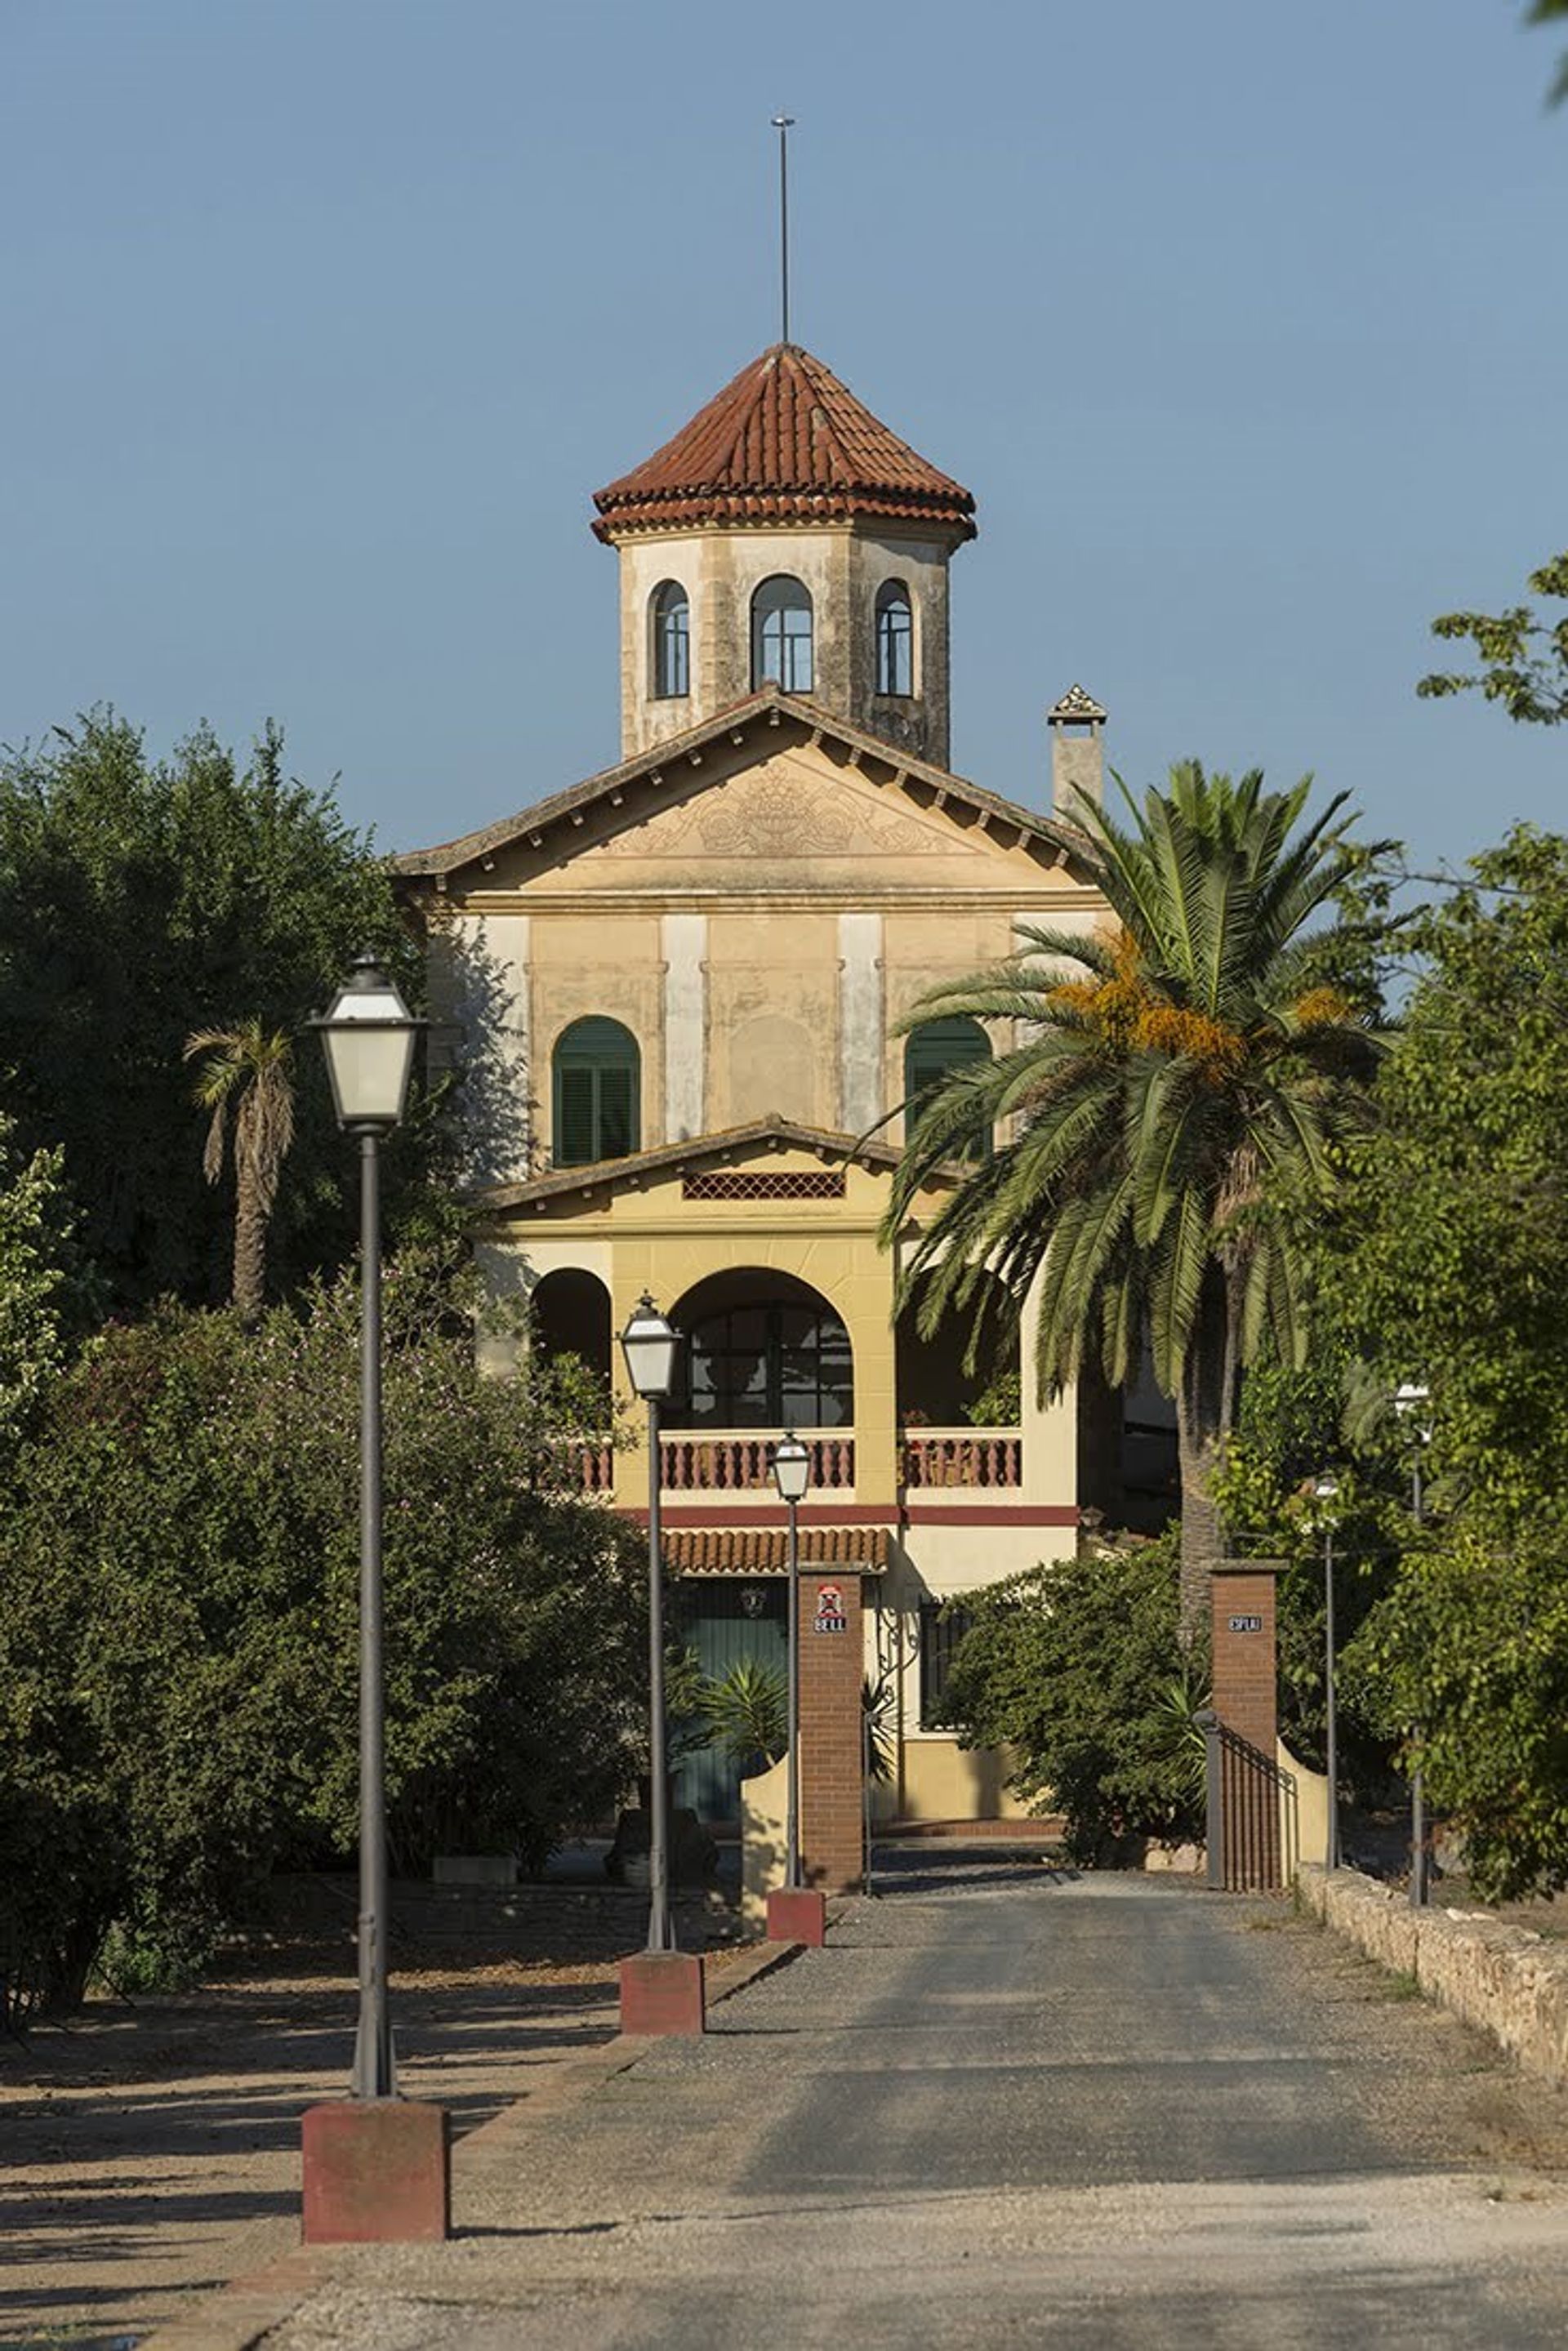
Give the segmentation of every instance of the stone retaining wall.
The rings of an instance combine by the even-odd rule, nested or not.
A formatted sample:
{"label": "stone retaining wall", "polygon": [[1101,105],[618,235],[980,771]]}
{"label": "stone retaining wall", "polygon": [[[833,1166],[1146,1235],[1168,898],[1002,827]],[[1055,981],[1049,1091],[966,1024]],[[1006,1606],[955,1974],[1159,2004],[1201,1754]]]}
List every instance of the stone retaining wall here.
{"label": "stone retaining wall", "polygon": [[1330,1875],[1318,1865],[1302,1865],[1298,1880],[1301,1900],[1310,1912],[1385,1968],[1413,1976],[1424,1994],[1491,2035],[1522,2069],[1560,2086],[1568,2085],[1568,1945],[1549,1941],[1535,1931],[1479,1915],[1453,1914],[1436,1905],[1420,1911],[1410,1907],[1403,1888],[1394,1890],[1347,1868]]}

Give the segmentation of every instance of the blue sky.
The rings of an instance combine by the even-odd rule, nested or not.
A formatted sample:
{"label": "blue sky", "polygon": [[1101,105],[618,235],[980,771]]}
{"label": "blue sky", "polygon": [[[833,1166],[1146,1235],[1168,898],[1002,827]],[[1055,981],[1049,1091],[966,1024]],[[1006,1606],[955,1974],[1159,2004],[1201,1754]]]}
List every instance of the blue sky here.
{"label": "blue sky", "polygon": [[788,8],[526,0],[0,0],[0,740],[37,737],[90,702],[113,701],[162,749],[200,717],[243,744],[272,713],[287,729],[291,766],[392,849],[439,840],[524,806],[617,756],[614,559],[590,538],[591,492],[645,455],[776,334],[773,111],[793,113],[795,332],[905,438],[977,494],[982,534],[955,562],[955,765],[998,791],[1038,802],[1046,789],[1042,710],[1075,678],[1111,707],[1110,757],[1138,785],[1184,754],[1344,789],[1421,863],[1464,857],[1519,818],[1563,824],[1566,744],[1475,705],[1416,701],[1434,611],[1513,601],[1530,567],[1568,543],[1562,228],[1568,213],[1568,111],[1543,109],[1560,41],[1521,29],[1512,0],[1130,0],[1116,8],[1071,0],[794,0]]}

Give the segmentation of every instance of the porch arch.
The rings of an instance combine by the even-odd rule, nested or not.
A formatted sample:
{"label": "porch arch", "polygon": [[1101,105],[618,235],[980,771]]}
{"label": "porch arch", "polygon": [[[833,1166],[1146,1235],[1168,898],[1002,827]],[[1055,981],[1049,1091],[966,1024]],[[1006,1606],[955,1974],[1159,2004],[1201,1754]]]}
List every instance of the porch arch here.
{"label": "porch arch", "polygon": [[664,1410],[664,1424],[673,1429],[851,1428],[854,1422],[853,1350],[845,1319],[821,1292],[797,1276],[768,1266],[739,1266],[709,1274],[689,1288],[676,1303],[671,1318],[686,1341],[679,1355],[679,1386]]}
{"label": "porch arch", "polygon": [[531,1300],[534,1340],[542,1356],[576,1355],[607,1386],[612,1374],[612,1330],[611,1292],[596,1273],[574,1267],[561,1267],[545,1272],[533,1289]]}

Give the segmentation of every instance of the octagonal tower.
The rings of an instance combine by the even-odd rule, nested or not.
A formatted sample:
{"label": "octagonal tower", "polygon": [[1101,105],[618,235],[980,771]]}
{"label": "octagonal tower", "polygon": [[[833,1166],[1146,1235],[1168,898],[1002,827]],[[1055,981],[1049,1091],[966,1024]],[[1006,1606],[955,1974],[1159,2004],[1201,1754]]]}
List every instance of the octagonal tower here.
{"label": "octagonal tower", "polygon": [[645,463],[597,493],[595,534],[620,556],[622,756],[629,758],[713,716],[771,678],[932,765],[949,766],[948,563],[955,549],[976,532],[974,498],[879,422],[821,362],[798,345],[779,343],[761,354]]}

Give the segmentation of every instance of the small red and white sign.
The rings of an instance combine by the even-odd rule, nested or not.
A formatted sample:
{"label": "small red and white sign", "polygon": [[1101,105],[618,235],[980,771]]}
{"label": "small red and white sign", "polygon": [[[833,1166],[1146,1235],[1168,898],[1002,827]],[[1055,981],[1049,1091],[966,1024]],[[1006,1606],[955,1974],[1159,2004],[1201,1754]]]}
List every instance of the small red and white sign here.
{"label": "small red and white sign", "polygon": [[812,1630],[820,1634],[842,1634],[848,1631],[848,1617],[844,1608],[842,1589],[831,1583],[818,1585]]}

